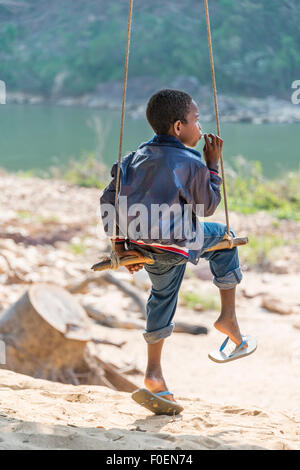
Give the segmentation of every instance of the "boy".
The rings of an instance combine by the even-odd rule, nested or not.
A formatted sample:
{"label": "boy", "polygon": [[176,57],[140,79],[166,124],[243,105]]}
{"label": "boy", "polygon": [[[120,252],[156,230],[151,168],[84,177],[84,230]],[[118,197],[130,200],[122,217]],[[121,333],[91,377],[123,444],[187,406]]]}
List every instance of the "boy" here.
{"label": "boy", "polygon": [[[173,318],[175,313],[179,289],[184,275],[187,260],[197,265],[199,258],[204,258],[209,261],[215,284],[220,289],[221,303],[221,314],[214,324],[215,328],[228,336],[235,345],[240,358],[243,354],[242,349],[247,351],[247,342],[241,335],[235,312],[235,288],[242,278],[238,257],[237,248],[216,251],[204,252],[207,248],[211,247],[223,239],[226,229],[223,224],[211,223],[204,223],[204,238],[201,247],[197,249],[191,249],[187,239],[184,235],[180,238],[176,237],[174,225],[167,219],[159,220],[149,219],[151,227],[145,229],[143,238],[137,229],[124,234],[130,225],[131,219],[121,228],[122,211],[117,209],[118,223],[118,237],[116,247],[119,257],[131,254],[148,256],[154,260],[155,264],[138,264],[127,267],[131,274],[144,266],[152,282],[151,293],[147,303],[147,322],[144,337],[148,345],[148,363],[144,381],[149,397],[143,395],[134,397],[139,403],[155,412],[164,412],[166,403],[175,406],[167,409],[172,412],[180,412],[173,395],[168,390],[161,368],[161,354],[165,338],[171,335],[174,328]],[[202,204],[205,218],[213,214],[221,199],[220,190],[221,181],[218,166],[223,144],[221,137],[212,134],[204,135],[205,143],[203,150],[206,166],[201,159],[201,154],[193,149],[202,137],[197,104],[186,92],[166,89],[156,93],[149,100],[146,113],[148,121],[156,134],[152,140],[141,145],[138,150],[123,158],[121,166],[119,195],[127,198],[128,208],[138,203],[149,209],[158,204],[176,205],[182,209],[185,204],[191,204],[193,209],[192,222],[195,228],[195,204]],[[105,190],[101,198],[102,217],[104,222],[103,204],[114,204],[116,180],[116,163],[112,169],[113,180]],[[160,229],[169,223],[170,233],[167,239],[160,234],[153,237],[153,228]],[[148,403],[155,398],[156,410]]]}

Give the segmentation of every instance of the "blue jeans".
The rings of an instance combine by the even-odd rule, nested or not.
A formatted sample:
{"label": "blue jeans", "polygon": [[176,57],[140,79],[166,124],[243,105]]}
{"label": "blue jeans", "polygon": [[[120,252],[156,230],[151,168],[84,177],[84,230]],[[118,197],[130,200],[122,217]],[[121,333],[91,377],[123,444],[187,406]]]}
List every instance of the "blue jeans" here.
{"label": "blue jeans", "polygon": [[[147,321],[144,336],[147,343],[153,344],[171,335],[175,325],[173,319],[176,309],[179,291],[185,272],[187,259],[180,255],[171,253],[153,253],[131,244],[130,248],[140,251],[155,260],[154,264],[144,264],[152,283],[152,289],[147,304]],[[204,223],[204,241],[202,249],[191,254],[197,261],[201,258],[209,261],[211,271],[214,277],[213,282],[220,289],[224,290],[231,289],[241,282],[242,277],[242,273],[240,268],[237,248],[204,252],[208,248],[222,240],[226,231],[226,227],[222,224],[216,223]],[[234,231],[230,232],[234,235]]]}

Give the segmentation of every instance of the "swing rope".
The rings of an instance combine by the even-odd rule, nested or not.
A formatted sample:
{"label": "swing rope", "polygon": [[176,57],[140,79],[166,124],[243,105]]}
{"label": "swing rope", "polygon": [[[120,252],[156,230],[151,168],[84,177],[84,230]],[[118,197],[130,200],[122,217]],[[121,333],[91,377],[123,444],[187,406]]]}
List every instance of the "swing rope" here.
{"label": "swing rope", "polygon": [[[209,52],[211,73],[214,101],[215,114],[217,131],[217,135],[220,136],[220,130],[219,109],[218,104],[216,83],[214,62],[214,58],[212,44],[212,39],[211,32],[209,11],[208,4],[208,0],[204,0],[205,6],[205,11],[206,21],[208,40]],[[223,158],[222,153],[220,157],[222,179],[223,181],[223,195],[225,212],[226,222],[226,234],[229,241],[232,240],[232,236],[230,232],[229,215],[226,190],[225,177]]]}
{"label": "swing rope", "polygon": [[[120,126],[119,148],[118,155],[117,175],[116,179],[115,198],[115,208],[116,210],[118,199],[119,188],[120,182],[120,171],[122,151],[123,141],[124,124],[125,112],[126,94],[127,88],[128,68],[129,60],[130,44],[131,34],[132,16],[133,8],[133,0],[129,0],[129,9],[128,18],[127,33],[126,52],[124,70],[123,90],[122,97],[121,121]],[[115,211],[115,216],[113,229],[112,248],[112,266],[115,270],[119,265],[119,259],[117,255],[115,246],[116,242],[116,232],[117,226],[116,213]]]}
{"label": "swing rope", "polygon": [[[115,194],[115,208],[117,207],[120,182],[120,171],[122,151],[124,126],[126,97],[128,73],[130,47],[133,4],[133,0],[129,0],[129,6],[127,32],[126,50],[124,70],[121,116],[119,146]],[[216,121],[217,133],[220,137],[220,124],[218,103],[213,52],[209,12],[208,4],[208,0],[204,0],[205,6],[205,11],[208,41],[212,83],[214,100],[215,115]],[[225,237],[229,242],[231,248],[233,245],[232,235],[230,233],[229,215],[226,190],[224,166],[222,153],[220,157],[222,179],[223,181],[223,192],[225,212],[226,222],[226,233]],[[116,232],[117,228],[116,213],[113,228],[112,247],[111,266],[115,269],[119,266],[120,262],[116,252]]]}

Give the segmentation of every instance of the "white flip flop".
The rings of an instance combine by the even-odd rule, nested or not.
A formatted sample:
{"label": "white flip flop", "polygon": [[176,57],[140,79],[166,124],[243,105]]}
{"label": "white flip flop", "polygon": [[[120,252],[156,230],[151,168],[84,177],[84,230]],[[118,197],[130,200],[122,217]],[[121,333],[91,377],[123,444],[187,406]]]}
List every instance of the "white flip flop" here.
{"label": "white flip flop", "polygon": [[[227,337],[221,346],[220,349],[209,353],[208,356],[212,361],[219,363],[224,363],[239,359],[247,356],[255,352],[257,348],[257,342],[255,337],[251,336],[242,336],[242,343],[238,346],[236,346],[233,350],[230,348],[226,348],[230,351],[226,351],[225,349],[229,340],[229,337]],[[247,348],[244,347],[247,342]]]}
{"label": "white flip flop", "polygon": [[183,411],[183,407],[179,403],[163,398],[166,395],[174,395],[168,391],[164,391],[156,393],[153,393],[148,390],[144,388],[141,388],[132,393],[131,397],[139,404],[144,407],[151,411],[155,414],[160,415],[164,414],[169,415],[175,415],[180,413]]}

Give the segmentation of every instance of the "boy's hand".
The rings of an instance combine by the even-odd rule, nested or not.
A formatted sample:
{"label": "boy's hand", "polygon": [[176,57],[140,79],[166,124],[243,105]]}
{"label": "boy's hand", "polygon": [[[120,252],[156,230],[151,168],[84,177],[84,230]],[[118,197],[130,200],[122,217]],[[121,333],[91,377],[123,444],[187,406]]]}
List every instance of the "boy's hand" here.
{"label": "boy's hand", "polygon": [[218,163],[221,155],[222,153],[223,141],[220,137],[213,134],[204,134],[205,144],[203,150],[204,156],[206,163],[209,168],[214,168],[218,167]]}
{"label": "boy's hand", "polygon": [[[130,273],[132,274],[137,271],[138,271],[144,267],[144,263],[139,263],[137,264],[129,265],[125,266]],[[142,257],[141,253],[135,250],[129,250],[124,252],[124,256],[133,256]],[[123,257],[122,255],[121,257]]]}
{"label": "boy's hand", "polygon": [[[126,256],[135,256],[140,258],[142,257],[141,253],[135,250],[127,250],[125,249],[125,245],[123,243],[119,243],[117,244],[116,245],[116,251],[119,258],[122,258]],[[143,268],[144,264],[145,263],[138,263],[131,265],[125,266],[130,273],[133,274],[134,272],[138,271]]]}

